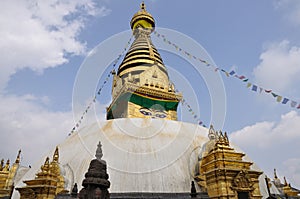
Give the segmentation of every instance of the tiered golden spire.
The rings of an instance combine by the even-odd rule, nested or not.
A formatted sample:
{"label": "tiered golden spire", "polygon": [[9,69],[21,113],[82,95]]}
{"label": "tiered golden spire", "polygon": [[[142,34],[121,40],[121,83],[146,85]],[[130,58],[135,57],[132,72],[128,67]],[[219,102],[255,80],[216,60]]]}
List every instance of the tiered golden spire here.
{"label": "tiered golden spire", "polygon": [[17,157],[15,161],[11,166],[10,164],[10,160],[8,159],[5,164],[4,161],[5,163],[4,159],[1,160],[0,169],[0,198],[2,197],[6,197],[10,196],[11,193],[13,188],[14,180],[18,170],[20,162],[20,158],[21,150],[19,150]]}
{"label": "tiered golden spire", "polygon": [[121,77],[127,77],[131,73],[132,75],[139,74],[154,65],[157,65],[160,70],[165,74],[165,77],[168,81],[168,74],[161,57],[157,50],[153,44],[150,37],[151,32],[153,32],[155,28],[155,23],[154,19],[151,14],[146,11],[144,2],[143,2],[139,11],[134,14],[130,23],[133,33],[136,39],[131,46],[126,55],[118,70],[118,75]]}
{"label": "tiered golden spire", "polygon": [[144,2],[140,5],[140,9],[132,18],[130,23],[135,39],[130,47],[118,69],[117,73],[113,72],[114,76],[112,92],[112,102],[107,111],[107,119],[112,119],[125,117],[150,118],[162,118],[172,120],[177,120],[177,106],[182,97],[180,94],[176,93],[174,85],[170,82],[167,70],[159,53],[153,44],[150,36],[155,28],[155,21],[151,14],[147,12]]}
{"label": "tiered golden spire", "polygon": [[226,131],[223,135],[222,131],[216,132],[211,124],[208,135],[209,135],[209,141],[205,145],[205,151],[203,151],[202,156],[199,163],[199,176],[196,177],[197,182],[202,189],[202,190],[206,190],[210,198],[238,198],[238,192],[244,192],[252,198],[259,199],[261,197],[258,178],[262,172],[252,170],[251,165],[254,163],[243,160],[245,153],[238,152],[232,147],[230,145],[228,137]]}
{"label": "tiered golden spire", "polygon": [[57,146],[53,155],[53,159],[50,163],[50,158],[46,156],[46,159],[44,163],[41,167],[41,171],[37,173],[35,179],[23,181],[27,185],[24,187],[18,188],[16,189],[20,192],[21,198],[21,199],[25,199],[29,196],[34,197],[38,199],[48,198],[49,199],[54,199],[55,197],[58,193],[67,192],[64,188],[64,184],[65,184],[64,178],[61,174],[61,170],[60,169],[58,159],[59,161],[59,153],[58,148]]}

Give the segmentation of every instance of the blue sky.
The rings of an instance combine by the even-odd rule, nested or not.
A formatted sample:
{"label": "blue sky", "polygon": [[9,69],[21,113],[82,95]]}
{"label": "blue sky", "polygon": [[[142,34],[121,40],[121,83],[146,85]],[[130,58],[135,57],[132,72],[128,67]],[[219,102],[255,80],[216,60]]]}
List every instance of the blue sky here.
{"label": "blue sky", "polygon": [[[88,53],[100,43],[118,33],[129,30],[129,23],[132,16],[139,8],[140,1],[129,1],[105,0],[101,1],[87,0],[46,1],[38,0],[29,1],[25,0],[17,1],[4,0],[0,2],[0,114],[1,148],[0,157],[14,159],[20,147],[23,151],[23,164],[31,164],[65,138],[74,125],[72,107],[73,86],[80,68]],[[300,2],[296,0],[243,1],[237,0],[221,1],[211,0],[195,1],[163,0],[145,0],[147,10],[155,17],[157,27],[172,29],[190,37],[203,46],[216,64],[229,71],[233,69],[239,73],[246,76],[254,83],[266,88],[271,88],[279,94],[300,102],[299,86],[300,64]],[[298,151],[300,140],[300,119],[299,110],[279,103],[270,95],[256,93],[246,88],[246,84],[235,78],[228,78],[222,74],[226,97],[226,115],[223,130],[230,133],[231,140],[241,147],[271,178],[273,167],[277,168],[279,177],[286,176],[291,183],[300,187],[300,157]],[[161,51],[162,56],[170,71],[174,69],[188,79],[197,95],[196,100],[187,98],[195,109],[199,108],[201,119],[207,124],[211,124],[211,102],[206,83],[201,76],[192,76],[191,63],[168,52]],[[98,98],[97,105],[98,114],[101,118],[106,107],[109,102],[110,83],[108,83],[103,92]],[[120,49],[126,45],[126,39],[119,45]],[[202,52],[190,52],[201,57]],[[87,104],[81,104],[83,112]],[[185,117],[183,121],[194,122]],[[99,81],[104,82],[105,74]],[[186,50],[190,46],[181,46]],[[99,67],[107,67],[99,63]]]}

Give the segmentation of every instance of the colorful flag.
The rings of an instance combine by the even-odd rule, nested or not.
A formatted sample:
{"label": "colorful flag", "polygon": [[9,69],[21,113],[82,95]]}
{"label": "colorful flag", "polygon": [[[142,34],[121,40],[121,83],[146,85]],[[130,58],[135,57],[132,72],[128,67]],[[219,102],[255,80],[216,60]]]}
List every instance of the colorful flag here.
{"label": "colorful flag", "polygon": [[257,86],[255,85],[252,86],[252,91],[257,91]]}
{"label": "colorful flag", "polygon": [[231,76],[235,74],[235,70],[234,72],[233,70],[229,73]]}
{"label": "colorful flag", "polygon": [[251,83],[247,83],[247,88],[251,87],[252,84]]}
{"label": "colorful flag", "polygon": [[272,92],[271,88],[270,90],[265,89],[265,92],[268,93]]}
{"label": "colorful flag", "polygon": [[289,100],[290,99],[284,98],[282,102],[282,104],[286,104]]}
{"label": "colorful flag", "polygon": [[272,93],[273,97],[277,97],[278,95],[272,92],[271,95]]}
{"label": "colorful flag", "polygon": [[277,96],[277,102],[281,102],[282,98],[282,96]]}

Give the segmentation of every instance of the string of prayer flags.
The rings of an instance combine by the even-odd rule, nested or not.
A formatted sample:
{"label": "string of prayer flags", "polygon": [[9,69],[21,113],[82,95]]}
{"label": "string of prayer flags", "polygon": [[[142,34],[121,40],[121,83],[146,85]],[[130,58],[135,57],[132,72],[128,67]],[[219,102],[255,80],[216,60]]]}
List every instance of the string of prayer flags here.
{"label": "string of prayer flags", "polygon": [[92,101],[91,101],[83,112],[80,118],[76,124],[74,126],[71,131],[68,135],[70,136],[71,134],[75,132],[75,130],[79,128],[80,126],[80,125],[85,117],[84,116],[86,115],[93,104],[94,103],[96,102],[97,96],[98,95],[100,95],[102,90],[108,81],[111,75],[113,70],[115,70],[116,66],[120,59],[124,54],[127,50],[129,46],[132,42],[133,35],[132,35],[126,45],[124,49],[123,50],[113,62],[112,67],[113,68],[111,72],[109,72],[107,76],[98,90],[94,96]]}
{"label": "string of prayer flags", "polygon": [[236,71],[232,70],[229,72],[226,70],[210,63],[207,61],[201,58],[194,55],[194,54],[184,50],[179,46],[175,43],[169,40],[168,40],[166,36],[156,31],[154,31],[154,36],[155,34],[158,38],[162,38],[165,43],[170,45],[174,47],[177,51],[181,51],[184,55],[191,59],[194,59],[204,64],[208,67],[211,67],[215,72],[219,72],[223,73],[227,77],[234,77],[240,80],[244,83],[247,83],[246,87],[251,89],[253,92],[257,92],[262,93],[263,89],[265,92],[263,93],[267,94],[271,94],[276,100],[276,101],[281,103],[282,104],[286,104],[290,101],[290,107],[300,109],[300,103],[297,102],[286,97],[284,97],[273,92],[272,93],[272,89],[266,89],[257,85],[251,83],[247,77],[243,75],[238,75]]}
{"label": "string of prayer flags", "polygon": [[182,105],[183,105],[187,107],[189,112],[198,125],[200,125],[204,127],[206,127],[203,123],[200,118],[199,119],[197,114],[196,116],[196,112],[192,110],[194,109],[191,108],[191,104],[190,106],[185,99],[182,99],[181,101]]}

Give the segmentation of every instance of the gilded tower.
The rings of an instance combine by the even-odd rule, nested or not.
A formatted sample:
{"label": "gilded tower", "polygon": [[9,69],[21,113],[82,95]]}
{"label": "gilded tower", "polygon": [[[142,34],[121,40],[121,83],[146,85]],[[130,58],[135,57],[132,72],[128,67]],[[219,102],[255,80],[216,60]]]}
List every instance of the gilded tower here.
{"label": "gilded tower", "polygon": [[46,158],[44,165],[41,166],[41,171],[37,173],[35,179],[30,180],[26,180],[23,182],[27,185],[26,186],[17,188],[16,189],[20,194],[20,199],[54,199],[57,194],[61,193],[65,193],[67,192],[64,188],[65,182],[64,178],[61,174],[61,171],[59,165],[59,156],[58,147],[56,147],[53,157],[53,161],[52,159],[51,163],[49,157]]}
{"label": "gilded tower", "polygon": [[14,187],[14,180],[16,176],[20,163],[20,158],[21,150],[19,150],[17,157],[14,163],[10,167],[10,162],[8,159],[5,165],[4,163],[4,159],[1,160],[0,171],[0,198],[2,197],[6,197],[10,196],[13,191]]}
{"label": "gilded tower", "polygon": [[107,119],[124,118],[159,118],[171,120],[177,120],[177,106],[182,97],[180,94],[176,93],[173,83],[170,82],[167,70],[160,55],[151,40],[150,34],[155,30],[155,21],[151,14],[147,12],[144,3],[142,3],[139,11],[132,17],[130,24],[135,39],[119,67],[117,73],[113,70],[112,101],[107,110]]}
{"label": "gilded tower", "polygon": [[209,130],[209,141],[205,145],[203,153],[199,163],[199,175],[196,179],[200,187],[207,192],[210,198],[215,198],[220,199],[224,198],[239,199],[247,198],[254,199],[262,198],[259,187],[259,176],[263,173],[252,169],[251,167],[253,163],[245,160],[243,158],[245,154],[237,151],[232,147],[230,145],[227,133],[223,134],[222,132],[215,132],[212,125]]}

